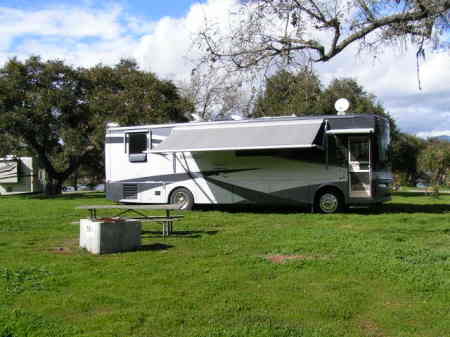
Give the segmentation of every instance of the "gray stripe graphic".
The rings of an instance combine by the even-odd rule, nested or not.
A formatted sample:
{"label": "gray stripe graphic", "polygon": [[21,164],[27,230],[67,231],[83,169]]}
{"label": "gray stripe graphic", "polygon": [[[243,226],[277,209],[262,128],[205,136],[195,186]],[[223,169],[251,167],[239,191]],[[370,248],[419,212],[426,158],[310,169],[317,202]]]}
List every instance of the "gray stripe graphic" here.
{"label": "gray stripe graphic", "polygon": [[151,181],[160,181],[172,183],[182,181],[194,178],[199,178],[205,176],[211,176],[218,175],[222,173],[229,173],[249,171],[258,170],[255,168],[248,169],[238,169],[220,170],[197,172],[190,172],[192,178],[189,174],[185,173],[178,173],[165,175],[151,176],[130,179],[117,181],[112,183],[130,183],[134,182],[135,183]]}
{"label": "gray stripe graphic", "polygon": [[293,204],[294,200],[281,197],[271,194],[258,191],[227,183],[214,179],[207,177],[206,180],[222,188],[240,196],[247,200],[242,202],[247,203],[249,202],[252,203],[275,204]]}
{"label": "gray stripe graphic", "polygon": [[176,174],[163,175],[155,176],[150,176],[131,179],[117,181],[113,183],[140,183],[145,182],[156,181],[171,182],[169,183],[182,181],[190,179],[189,175],[185,173],[180,173]]}
{"label": "gray stripe graphic", "polygon": [[106,144],[112,144],[123,143],[124,141],[124,137],[106,137],[106,141],[105,139]]}
{"label": "gray stripe graphic", "polygon": [[169,136],[173,128],[171,127],[168,127],[164,128],[155,128],[151,129],[152,135],[160,136],[164,136],[165,137]]}

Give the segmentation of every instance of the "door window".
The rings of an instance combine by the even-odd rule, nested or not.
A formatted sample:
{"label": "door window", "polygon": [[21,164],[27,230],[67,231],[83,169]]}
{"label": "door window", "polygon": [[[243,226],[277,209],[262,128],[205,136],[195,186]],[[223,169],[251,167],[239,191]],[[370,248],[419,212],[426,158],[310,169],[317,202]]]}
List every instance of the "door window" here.
{"label": "door window", "polygon": [[370,154],[370,150],[369,141],[368,137],[362,137],[360,138],[352,137],[350,143],[350,161],[357,162],[364,162],[368,163],[369,162]]}

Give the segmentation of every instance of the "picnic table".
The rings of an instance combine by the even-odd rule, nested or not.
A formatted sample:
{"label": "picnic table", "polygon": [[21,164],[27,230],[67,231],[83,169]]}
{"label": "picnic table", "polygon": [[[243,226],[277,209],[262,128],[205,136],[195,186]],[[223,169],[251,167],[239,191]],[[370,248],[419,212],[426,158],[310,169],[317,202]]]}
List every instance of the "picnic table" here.
{"label": "picnic table", "polygon": [[[180,210],[182,206],[181,204],[146,205],[133,205],[85,205],[76,207],[76,209],[87,209],[90,213],[90,219],[94,221],[102,219],[97,217],[97,210],[110,209],[122,210],[119,213],[109,218],[122,218],[123,215],[131,213],[137,214],[139,217],[132,217],[131,219],[143,222],[157,222],[162,224],[163,226],[162,232],[163,236],[169,236],[173,231],[173,222],[179,220],[185,216],[181,215],[171,215],[170,212],[176,210]],[[165,210],[165,215],[159,216],[149,216],[142,212],[148,210]]]}

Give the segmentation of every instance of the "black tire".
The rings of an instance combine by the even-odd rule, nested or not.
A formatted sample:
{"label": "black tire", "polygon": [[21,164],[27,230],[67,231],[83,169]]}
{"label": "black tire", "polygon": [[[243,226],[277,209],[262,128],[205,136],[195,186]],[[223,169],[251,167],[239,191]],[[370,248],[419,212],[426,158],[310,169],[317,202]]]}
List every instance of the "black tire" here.
{"label": "black tire", "polygon": [[341,193],[334,189],[325,189],[318,192],[315,198],[314,208],[315,212],[327,214],[337,213],[343,211],[345,207],[344,206],[344,200]]}
{"label": "black tire", "polygon": [[171,193],[169,199],[169,203],[172,204],[176,204],[180,203],[181,204],[180,209],[185,210],[191,210],[194,204],[194,198],[191,192],[187,189],[183,187],[181,187],[174,189]]}

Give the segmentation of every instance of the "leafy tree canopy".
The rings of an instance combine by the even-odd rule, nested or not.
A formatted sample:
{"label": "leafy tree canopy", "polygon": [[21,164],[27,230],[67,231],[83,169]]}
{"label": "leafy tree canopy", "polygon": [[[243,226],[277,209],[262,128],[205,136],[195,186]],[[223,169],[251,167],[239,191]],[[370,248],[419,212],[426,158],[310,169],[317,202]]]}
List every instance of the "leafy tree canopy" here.
{"label": "leafy tree canopy", "polygon": [[418,176],[419,175],[418,160],[419,155],[425,146],[426,141],[422,139],[415,136],[404,133],[398,133],[397,137],[394,140],[392,146],[392,164],[393,168],[397,171],[404,172],[406,175],[405,183],[413,184]]}
{"label": "leafy tree canopy", "polygon": [[23,62],[13,58],[0,69],[0,128],[4,136],[15,142],[23,144],[37,156],[47,172],[49,178],[48,193],[59,193],[63,182],[81,165],[90,163],[94,157],[101,162],[102,158],[105,124],[109,121],[117,121],[123,124],[154,123],[185,120],[184,112],[189,106],[178,94],[177,89],[171,82],[158,80],[154,74],[140,71],[134,62],[125,60],[113,67],[99,65],[91,69],[75,68],[55,60],[43,61],[38,57],[32,57]]}
{"label": "leafy tree canopy", "polygon": [[266,81],[264,92],[258,97],[253,114],[254,117],[266,116],[295,115],[299,116],[304,115],[317,114],[322,112],[321,103],[322,86],[319,78],[314,72],[306,69],[297,73],[293,73],[285,70],[281,70],[273,76],[268,78]]}
{"label": "leafy tree canopy", "polygon": [[450,143],[445,141],[441,141],[434,139],[428,141],[428,143],[423,149],[420,153],[418,160],[418,167],[430,176],[432,185],[436,186],[442,184],[446,180],[448,173],[450,169]]}
{"label": "leafy tree canopy", "polygon": [[264,88],[257,100],[253,114],[255,117],[262,116],[271,116],[294,115],[298,116],[327,114],[332,115],[337,114],[334,105],[337,99],[345,97],[350,101],[350,108],[348,112],[353,114],[366,113],[370,113],[379,114],[388,117],[391,121],[391,126],[396,130],[395,123],[377,101],[375,96],[365,91],[363,87],[355,80],[351,78],[334,79],[325,89],[319,78],[313,71],[306,67],[300,71],[295,73],[284,70],[281,70],[271,77],[267,78]]}

